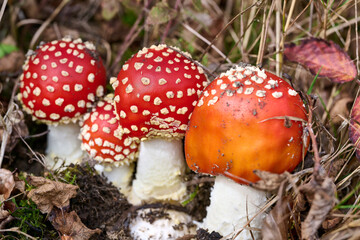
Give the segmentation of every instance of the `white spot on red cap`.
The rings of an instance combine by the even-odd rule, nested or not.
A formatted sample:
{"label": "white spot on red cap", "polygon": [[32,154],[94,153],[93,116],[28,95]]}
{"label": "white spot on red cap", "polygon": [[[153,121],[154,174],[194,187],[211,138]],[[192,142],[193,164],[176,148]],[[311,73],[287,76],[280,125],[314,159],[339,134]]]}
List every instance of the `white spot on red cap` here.
{"label": "white spot on red cap", "polygon": [[283,93],[281,92],[273,92],[272,95],[274,98],[279,98],[283,96]]}
{"label": "white spot on red cap", "polygon": [[247,95],[251,94],[254,90],[254,88],[252,87],[248,88],[246,88],[244,92],[245,95]]}

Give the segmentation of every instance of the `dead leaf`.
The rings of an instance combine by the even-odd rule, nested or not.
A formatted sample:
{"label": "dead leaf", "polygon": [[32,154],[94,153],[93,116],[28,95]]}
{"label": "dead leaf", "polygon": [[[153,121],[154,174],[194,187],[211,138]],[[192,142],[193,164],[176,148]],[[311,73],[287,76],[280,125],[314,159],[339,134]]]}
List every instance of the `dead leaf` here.
{"label": "dead leaf", "polygon": [[337,226],[343,219],[342,217],[338,217],[342,214],[342,212],[338,210],[334,210],[333,214],[334,213],[339,215],[337,216],[333,216],[330,214],[322,224],[322,228],[326,230],[327,230],[331,229]]}
{"label": "dead leaf", "polygon": [[254,173],[261,178],[260,179],[260,180],[254,183],[249,184],[253,187],[261,190],[274,191],[278,189],[283,181],[284,181],[288,178],[290,174],[287,172],[281,173],[283,174],[278,174],[265,171],[255,170],[254,169]]}
{"label": "dead leaf", "polygon": [[290,215],[290,209],[289,198],[285,197],[282,197],[277,203],[275,206],[266,217],[264,220],[264,224],[262,228],[262,232],[263,240],[284,240],[288,239],[287,234],[288,236],[288,227]]}
{"label": "dead leaf", "polygon": [[65,235],[61,236],[61,240],[72,240],[74,239],[70,236]]}
{"label": "dead leaf", "polygon": [[13,173],[10,171],[6,169],[0,169],[0,194],[4,196],[4,200],[8,199],[15,186],[15,182],[14,180]]}
{"label": "dead leaf", "polygon": [[316,235],[319,228],[323,222],[334,205],[336,200],[335,195],[336,188],[334,183],[332,179],[326,176],[321,183],[313,179],[308,183],[300,187],[300,191],[306,196],[308,200],[311,205],[309,212],[306,218],[301,225],[301,229],[302,239],[311,240],[316,239]]}
{"label": "dead leaf", "polygon": [[340,240],[353,240],[360,239],[360,219],[349,219],[348,221],[343,223],[342,226],[333,231],[330,231],[324,234],[321,238],[321,240],[335,240],[333,239]]}
{"label": "dead leaf", "polygon": [[[17,49],[13,51],[12,51],[8,54],[0,58],[0,72],[5,72],[14,73],[17,71],[21,70],[21,67],[25,59],[25,55],[21,50]],[[10,46],[16,46],[16,43],[13,38],[9,35],[3,41],[2,40],[0,45],[2,44],[6,44]]]}
{"label": "dead leaf", "polygon": [[[10,215],[10,212],[4,209],[4,204],[1,204],[0,209],[0,222],[1,222],[5,219]],[[0,202],[2,203],[6,200],[3,195],[0,195]]]}
{"label": "dead leaf", "polygon": [[162,1],[163,2],[158,2],[156,5],[152,7],[147,18],[146,23],[150,25],[154,25],[159,24],[166,23],[175,18],[176,16],[176,11],[173,9],[169,7],[167,3]]}
{"label": "dead leaf", "polygon": [[92,230],[86,227],[81,221],[81,220],[74,210],[73,211],[69,213],[61,211],[60,209],[54,208],[49,219],[54,227],[56,229],[65,237],[67,237],[63,239],[80,240],[86,240],[90,238],[93,234],[97,234],[101,233],[101,229],[96,229]]}
{"label": "dead leaf", "polygon": [[360,158],[360,149],[359,145],[360,141],[359,142],[360,136],[360,98],[358,97],[357,97],[353,106],[353,107],[350,119],[349,136],[349,137],[351,141],[355,146],[356,150],[356,155],[359,160]]}
{"label": "dead leaf", "polygon": [[102,0],[101,3],[101,14],[102,18],[106,21],[110,21],[112,19],[119,13],[120,9],[120,2],[117,0]]}
{"label": "dead leaf", "polygon": [[342,116],[345,118],[348,118],[350,112],[348,107],[347,104],[353,101],[353,98],[348,97],[344,97],[337,101],[335,103],[332,107],[330,111],[330,116],[332,120],[331,120],[333,124],[340,124],[343,122],[343,118],[339,117]]}
{"label": "dead leaf", "polygon": [[284,55],[289,61],[296,62],[302,65],[310,70],[312,74],[316,74],[320,71],[319,76],[327,77],[331,79],[333,82],[342,83],[350,81],[357,77],[357,71],[356,67],[354,63],[350,58],[347,53],[336,44],[334,42],[316,38],[311,38],[302,41],[300,45],[290,44],[285,46],[284,51]]}
{"label": "dead leaf", "polygon": [[32,176],[27,177],[30,184],[36,187],[36,189],[32,189],[28,194],[28,196],[37,206],[42,213],[50,213],[54,206],[61,209],[69,205],[69,200],[77,195],[76,191],[79,187],[72,185],[54,181],[40,177]]}

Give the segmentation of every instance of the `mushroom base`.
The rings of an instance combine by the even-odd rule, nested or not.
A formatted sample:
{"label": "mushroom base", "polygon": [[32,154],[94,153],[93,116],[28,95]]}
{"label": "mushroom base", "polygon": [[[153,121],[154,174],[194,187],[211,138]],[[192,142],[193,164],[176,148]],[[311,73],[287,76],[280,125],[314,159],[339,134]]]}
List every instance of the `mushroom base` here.
{"label": "mushroom base", "polygon": [[185,162],[183,150],[183,142],[180,140],[174,140],[170,141],[162,139],[152,139],[140,143],[140,150],[136,173],[136,178],[133,182],[132,187],[132,191],[129,197],[129,202],[135,205],[141,204],[143,202],[170,201],[178,201],[182,199],[186,192],[186,186],[181,177],[185,170]]}
{"label": "mushroom base", "polygon": [[[266,192],[255,189],[246,185],[239,184],[223,176],[216,177],[215,182],[210,199],[211,202],[207,209],[207,215],[203,222],[203,228],[208,230],[209,232],[214,231],[218,232],[225,237],[229,237],[232,239],[240,231],[242,232],[234,239],[239,240],[245,240],[252,239],[251,232],[255,239],[260,239],[260,232],[265,214],[261,214],[257,216],[247,225],[247,224],[261,209],[267,200],[267,196]],[[255,229],[250,232],[248,228]]]}
{"label": "mushroom base", "polygon": [[46,152],[47,158],[45,164],[48,168],[57,169],[64,165],[75,164],[80,162],[83,156],[83,152],[81,149],[81,142],[79,138],[80,128],[78,124],[72,123],[66,124],[60,124],[56,126],[50,124],[48,127],[49,132],[47,138],[47,147]]}
{"label": "mushroom base", "polygon": [[[196,226],[192,222],[191,217],[186,213],[173,210],[153,209],[143,209],[138,211],[138,215],[130,224],[130,230],[132,237],[136,240],[152,239],[161,240],[174,240],[182,237],[189,234],[196,234]],[[157,212],[158,210],[157,217],[153,220],[153,215]]]}
{"label": "mushroom base", "polygon": [[112,166],[109,164],[97,164],[93,167],[98,171],[99,174],[103,173],[106,178],[115,186],[118,188],[120,192],[126,196],[128,196],[131,188],[130,187],[130,182],[131,182],[134,169],[134,164],[126,164],[119,166]]}

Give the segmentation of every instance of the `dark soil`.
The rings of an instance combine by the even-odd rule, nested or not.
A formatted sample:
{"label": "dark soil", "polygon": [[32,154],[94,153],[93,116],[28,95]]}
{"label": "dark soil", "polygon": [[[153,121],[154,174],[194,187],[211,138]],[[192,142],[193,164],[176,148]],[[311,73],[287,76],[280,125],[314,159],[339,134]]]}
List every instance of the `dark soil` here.
{"label": "dark soil", "polygon": [[[119,239],[130,240],[132,239],[129,233],[128,225],[132,217],[136,217],[136,211],[140,209],[149,208],[155,209],[145,216],[152,221],[162,217],[165,209],[173,209],[186,212],[194,217],[195,220],[199,221],[205,217],[206,213],[206,207],[209,203],[209,195],[212,182],[210,178],[200,178],[192,173],[187,175],[187,179],[192,179],[189,189],[190,193],[196,191],[196,196],[184,206],[181,206],[159,203],[140,206],[133,206],[127,202],[126,198],[112,184],[107,182],[106,178],[95,173],[94,169],[87,165],[85,166],[76,166],[74,170],[76,174],[76,183],[79,187],[78,195],[72,200],[70,207],[76,212],[86,226],[91,229],[99,228],[103,231],[100,235],[95,235],[90,239]],[[219,239],[215,233],[207,234],[204,230],[198,232],[198,239],[204,240],[207,239]]]}
{"label": "dark soil", "polygon": [[[103,232],[99,235],[95,235],[90,239],[109,239],[107,236],[107,229],[115,224],[120,225],[120,229],[122,229],[123,223],[124,213],[128,211],[131,207],[124,196],[118,191],[118,189],[111,184],[107,182],[105,178],[95,173],[95,170],[89,167],[77,166],[75,170],[79,172],[76,177],[76,184],[80,187],[77,195],[71,202],[71,206],[72,210],[76,211],[84,224],[90,229],[100,228]],[[123,231],[124,237],[128,237],[128,231]]]}

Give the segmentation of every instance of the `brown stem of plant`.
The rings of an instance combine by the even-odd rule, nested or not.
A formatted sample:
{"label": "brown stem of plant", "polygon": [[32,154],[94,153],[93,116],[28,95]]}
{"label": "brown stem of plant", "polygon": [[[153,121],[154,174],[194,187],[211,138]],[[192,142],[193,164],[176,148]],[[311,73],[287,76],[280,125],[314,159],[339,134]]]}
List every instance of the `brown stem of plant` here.
{"label": "brown stem of plant", "polygon": [[267,34],[270,21],[270,18],[275,7],[275,5],[276,1],[272,1],[272,3],[269,11],[266,20],[265,19],[266,14],[264,9],[264,14],[263,29],[262,27],[263,31],[261,37],[260,45],[258,54],[257,65],[262,63],[264,55],[266,39],[267,38]]}
{"label": "brown stem of plant", "polygon": [[221,34],[234,22],[237,18],[250,9],[258,4],[259,3],[255,2],[247,8],[242,11],[232,18],[225,26],[225,27],[220,30],[220,31],[211,42],[204,51],[201,56],[200,56],[198,61],[201,62],[206,53],[210,50],[211,47]]}
{"label": "brown stem of plant", "polygon": [[113,63],[110,68],[110,73],[112,73],[121,60],[123,56],[123,55],[128,48],[133,42],[140,33],[144,27],[144,26],[139,27],[140,22],[142,21],[148,8],[152,1],[153,0],[150,0],[145,3],[145,5],[143,9],[136,20],[134,24],[125,38],[122,45],[121,46]]}
{"label": "brown stem of plant", "polygon": [[314,156],[314,168],[313,175],[316,180],[319,176],[320,164],[320,158],[317,144],[316,137],[312,128],[313,109],[313,101],[308,97],[309,106],[308,121],[306,127],[307,131],[309,134],[311,140]]}
{"label": "brown stem of plant", "polygon": [[60,12],[70,1],[71,0],[63,0],[58,6],[52,13],[48,19],[44,22],[43,23],[40,27],[36,32],[33,37],[30,43],[30,49],[33,49],[35,44],[40,36],[46,28],[55,18]]}
{"label": "brown stem of plant", "polygon": [[[161,43],[163,43],[169,32],[171,26],[173,22],[173,20],[170,20],[167,25],[165,29],[161,38]],[[177,11],[180,5],[181,1],[182,0],[176,0],[175,7],[174,5],[174,10]]]}

